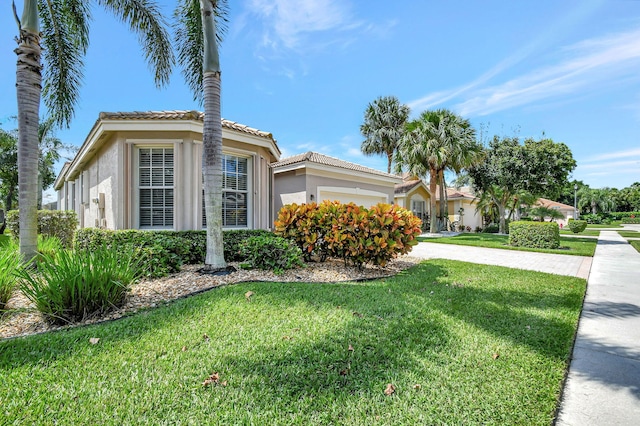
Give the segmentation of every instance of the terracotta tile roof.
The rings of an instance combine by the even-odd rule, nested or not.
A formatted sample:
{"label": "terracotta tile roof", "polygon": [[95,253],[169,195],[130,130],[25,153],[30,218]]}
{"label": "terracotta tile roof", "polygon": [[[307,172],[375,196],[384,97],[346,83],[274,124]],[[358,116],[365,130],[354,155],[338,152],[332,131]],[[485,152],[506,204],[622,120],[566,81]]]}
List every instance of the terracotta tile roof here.
{"label": "terracotta tile roof", "polygon": [[[168,111],[144,111],[122,112],[101,112],[99,116],[99,120],[190,120],[203,121],[204,117],[204,113],[199,111],[192,110],[188,111],[176,110]],[[273,135],[269,133],[222,118],[222,126],[229,129],[238,131],[252,135],[266,138],[274,140]]]}
{"label": "terracotta tile roof", "polygon": [[400,179],[399,176],[391,174],[353,163],[342,160],[322,154],[310,151],[305,153],[300,154],[285,158],[277,162],[271,164],[272,167],[279,167],[308,162],[340,168],[348,170],[362,172],[392,178]]}
{"label": "terracotta tile roof", "polygon": [[396,184],[394,188],[394,193],[397,194],[407,193],[408,192],[417,186],[421,183],[421,180],[417,179],[418,180],[411,180],[405,181],[399,184]]}
{"label": "terracotta tile roof", "polygon": [[566,209],[574,210],[574,207],[572,206],[561,203],[547,199],[543,198],[539,198],[536,202],[536,205],[538,205],[549,208]]}

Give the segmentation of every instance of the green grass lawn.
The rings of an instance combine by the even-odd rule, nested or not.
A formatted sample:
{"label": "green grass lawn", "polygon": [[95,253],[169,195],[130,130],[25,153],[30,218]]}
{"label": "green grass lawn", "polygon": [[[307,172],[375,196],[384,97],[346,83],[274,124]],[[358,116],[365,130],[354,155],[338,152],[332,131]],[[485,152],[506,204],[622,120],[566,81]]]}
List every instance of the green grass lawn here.
{"label": "green grass lawn", "polygon": [[[444,260],[429,261],[390,279],[353,283],[321,284],[297,283],[247,283],[224,287],[113,322],[22,338],[0,341],[0,393],[2,424],[212,424],[307,425],[311,424],[388,425],[446,424],[551,424],[558,400],[587,281],[576,278]],[[220,379],[205,387],[202,382],[216,371]],[[395,385],[395,392],[388,396],[384,392],[388,384]],[[255,292],[249,303],[244,296],[247,290]],[[90,344],[90,338],[100,338],[98,344]]]}
{"label": "green grass lawn", "polygon": [[0,247],[2,247],[6,245],[9,241],[10,239],[9,235],[4,234],[0,234]]}
{"label": "green grass lawn", "polygon": [[589,224],[587,225],[587,229],[592,228],[621,228],[621,221],[612,221],[612,223],[610,224]]}
{"label": "green grass lawn", "polygon": [[640,241],[634,240],[628,242],[640,253]]}
{"label": "green grass lawn", "polygon": [[564,229],[559,231],[561,236],[562,235],[566,235],[587,236],[599,236],[600,232],[599,230],[591,229],[585,229],[584,231],[577,234],[574,233],[568,229]]}
{"label": "green grass lawn", "polygon": [[464,233],[454,236],[437,238],[419,237],[419,241],[448,244],[464,245],[527,251],[585,256],[593,256],[598,240],[590,238],[560,237],[561,248],[557,249],[533,249],[521,247],[508,246],[508,235],[502,235],[483,233]]}
{"label": "green grass lawn", "polygon": [[619,235],[620,235],[625,238],[640,238],[640,232],[627,230],[625,231],[617,231]]}

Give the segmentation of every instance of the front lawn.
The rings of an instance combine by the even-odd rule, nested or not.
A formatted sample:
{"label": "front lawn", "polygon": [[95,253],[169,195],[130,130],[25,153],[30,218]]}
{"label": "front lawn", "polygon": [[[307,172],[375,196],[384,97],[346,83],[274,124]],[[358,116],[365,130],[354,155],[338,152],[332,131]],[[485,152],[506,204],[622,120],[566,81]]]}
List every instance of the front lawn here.
{"label": "front lawn", "polygon": [[21,338],[0,341],[0,394],[2,423],[13,424],[347,424],[351,425],[482,424],[551,424],[558,401],[587,282],[578,278],[436,259],[424,263],[393,278],[366,282],[329,284],[287,283],[247,283],[225,287],[112,322]]}
{"label": "front lawn", "polygon": [[592,228],[621,228],[621,221],[612,221],[611,224],[589,224],[587,225],[587,229]]}
{"label": "front lawn", "polygon": [[520,247],[516,247],[508,245],[508,235],[503,235],[484,233],[465,233],[450,237],[431,238],[427,237],[418,237],[419,241],[448,244],[476,246],[491,248],[495,248],[515,250],[541,252],[548,253],[586,256],[593,257],[597,243],[597,239],[590,238],[560,237],[560,243],[561,245],[559,249],[535,249]]}
{"label": "front lawn", "polygon": [[561,236],[562,235],[574,235],[579,237],[580,236],[593,236],[598,237],[600,233],[600,231],[599,230],[591,229],[586,229],[583,231],[577,234],[573,232],[567,228],[559,230]]}
{"label": "front lawn", "polygon": [[633,240],[628,242],[640,253],[640,241],[636,240]]}
{"label": "front lawn", "polygon": [[623,237],[624,238],[640,238],[640,232],[627,230],[625,231],[617,231],[619,235]]}

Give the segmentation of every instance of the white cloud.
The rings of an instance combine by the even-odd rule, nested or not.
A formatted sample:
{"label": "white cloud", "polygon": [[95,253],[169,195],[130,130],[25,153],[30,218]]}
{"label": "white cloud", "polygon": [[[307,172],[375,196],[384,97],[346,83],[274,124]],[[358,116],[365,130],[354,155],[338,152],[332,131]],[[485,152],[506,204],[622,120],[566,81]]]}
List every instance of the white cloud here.
{"label": "white cloud", "polygon": [[585,41],[560,49],[559,53],[563,58],[559,63],[534,69],[527,73],[495,85],[482,87],[485,83],[498,75],[508,67],[524,58],[534,47],[529,47],[505,60],[489,71],[470,83],[455,89],[433,93],[409,103],[410,106],[426,108],[454,99],[462,99],[453,109],[465,116],[479,116],[560,96],[574,94],[581,94],[590,88],[610,84],[614,84],[622,78],[640,80],[640,75],[637,71],[640,66],[640,29],[632,30]]}
{"label": "white cloud", "polygon": [[333,0],[250,0],[247,4],[249,11],[261,18],[264,24],[264,29],[262,40],[264,45],[276,48],[281,45],[289,49],[296,49],[301,47],[306,36],[313,33],[331,31],[345,32],[363,26],[361,22],[353,19],[348,2]]}
{"label": "white cloud", "polygon": [[588,163],[593,162],[599,162],[605,160],[621,158],[638,157],[636,161],[640,161],[640,148],[632,148],[632,149],[596,155],[583,161]]}

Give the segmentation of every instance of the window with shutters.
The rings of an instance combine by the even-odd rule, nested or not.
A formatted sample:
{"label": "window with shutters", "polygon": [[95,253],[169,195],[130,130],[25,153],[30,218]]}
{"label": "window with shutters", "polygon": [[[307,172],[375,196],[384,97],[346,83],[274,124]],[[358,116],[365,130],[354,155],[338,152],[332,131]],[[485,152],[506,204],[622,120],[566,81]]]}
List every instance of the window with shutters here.
{"label": "window with shutters", "polygon": [[174,224],[174,153],[173,148],[139,148],[138,153],[138,180],[139,202],[139,225],[140,229],[149,228],[172,228]]}
{"label": "window with shutters", "polygon": [[[248,227],[248,209],[249,187],[249,159],[228,154],[224,154],[222,163],[223,181],[222,220],[223,227],[234,228]],[[203,226],[206,226],[205,205],[203,201],[202,220]],[[204,189],[203,191],[203,199],[204,201]]]}

